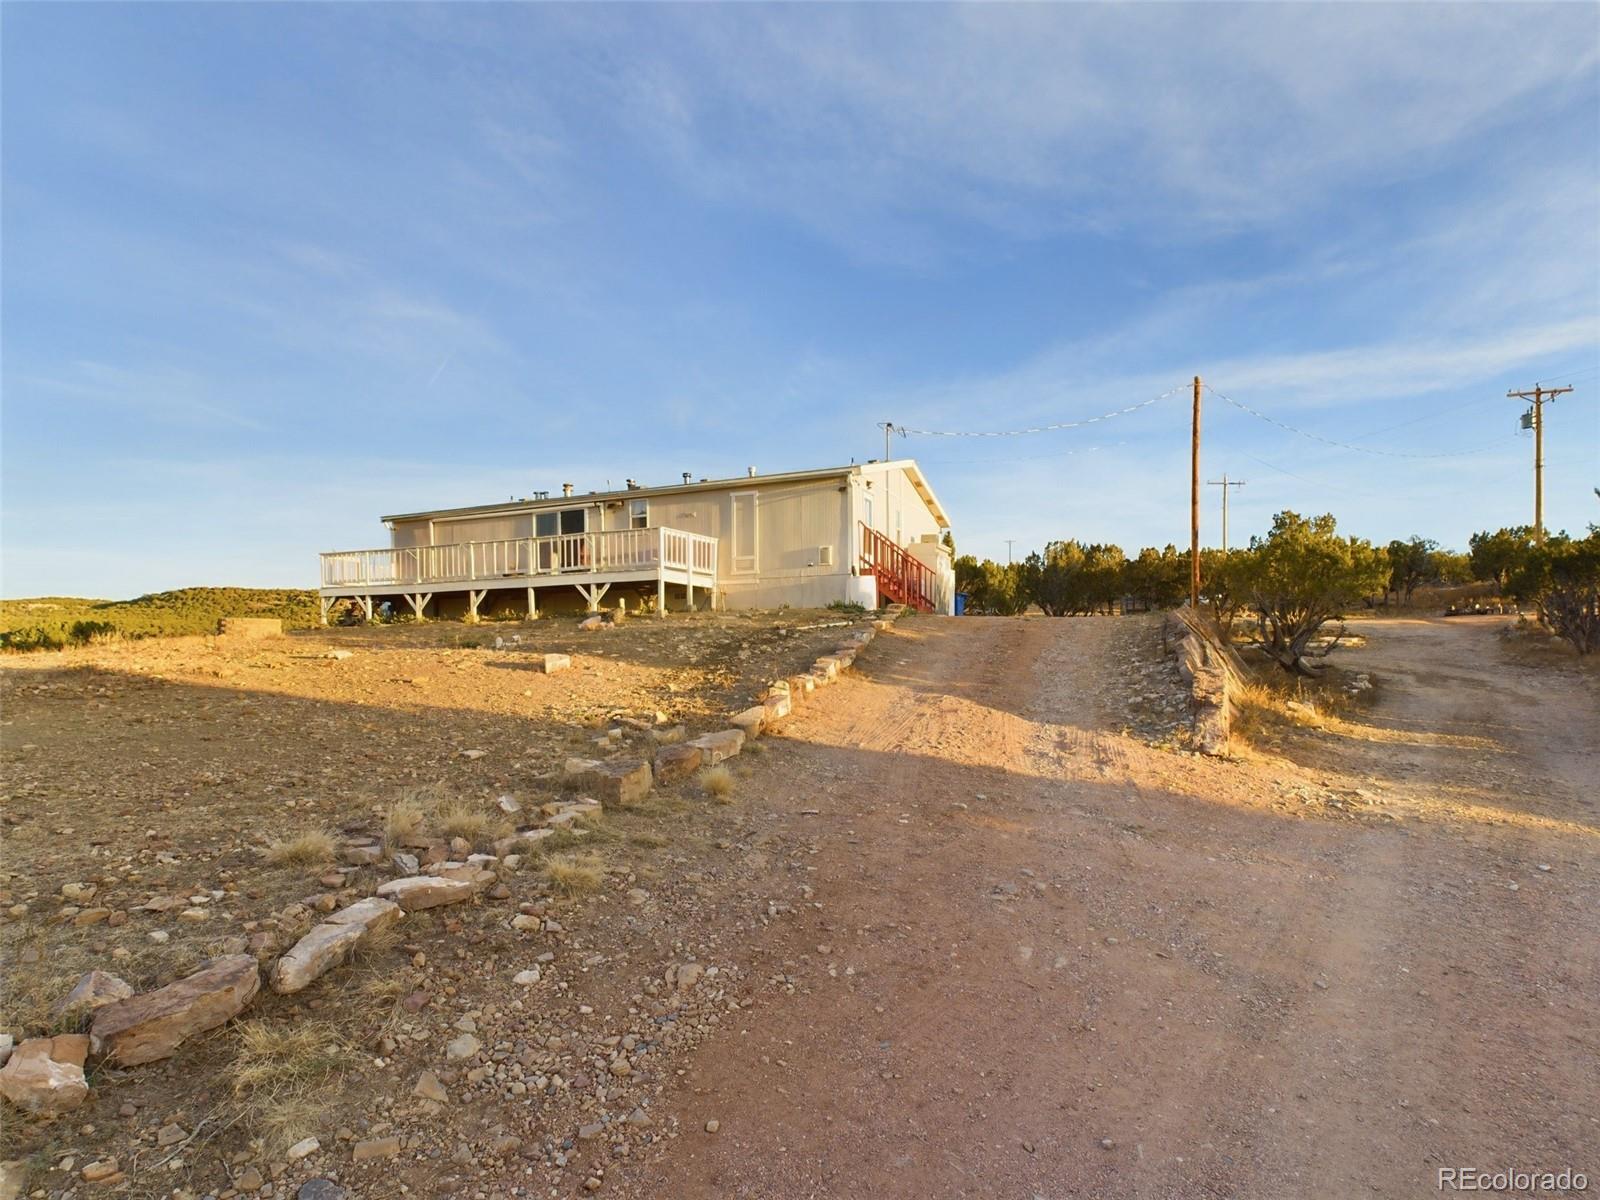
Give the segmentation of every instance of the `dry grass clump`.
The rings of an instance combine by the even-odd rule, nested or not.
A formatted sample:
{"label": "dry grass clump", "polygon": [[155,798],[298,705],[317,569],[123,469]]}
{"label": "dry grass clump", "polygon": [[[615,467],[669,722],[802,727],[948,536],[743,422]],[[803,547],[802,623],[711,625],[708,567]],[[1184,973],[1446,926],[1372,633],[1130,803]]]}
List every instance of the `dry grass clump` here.
{"label": "dry grass clump", "polygon": [[288,838],[275,840],[269,845],[265,853],[266,862],[273,865],[311,865],[331,862],[335,856],[336,844],[331,835],[322,830],[308,830]]}
{"label": "dry grass clump", "polygon": [[60,1020],[53,1011],[58,1002],[69,993],[82,973],[83,965],[70,961],[70,956],[61,954],[41,936],[31,940],[41,953],[38,961],[25,966],[16,965],[12,954],[20,950],[20,946],[8,946],[6,957],[11,960],[0,987],[0,1027],[15,1033],[19,1041],[25,1036],[42,1036],[75,1031],[81,1020]]}
{"label": "dry grass clump", "polygon": [[700,773],[699,780],[702,789],[708,796],[725,803],[730,799],[735,787],[735,777],[725,765],[718,765],[705,769]]}
{"label": "dry grass clump", "polygon": [[544,865],[545,874],[552,886],[559,892],[569,895],[591,892],[598,889],[603,883],[605,875],[604,864],[598,855],[591,853],[579,854],[560,854],[547,859]]}
{"label": "dry grass clump", "polygon": [[358,966],[369,966],[374,965],[387,956],[402,940],[401,927],[397,924],[393,924],[369,930],[357,946],[352,955],[352,962]]}
{"label": "dry grass clump", "polygon": [[670,844],[670,839],[663,835],[647,831],[641,831],[629,835],[627,840],[630,845],[647,849],[657,849],[662,848]]}
{"label": "dry grass clump", "polygon": [[1363,703],[1341,687],[1336,672],[1321,680],[1305,680],[1273,671],[1230,687],[1229,695],[1234,707],[1233,733],[1247,742],[1270,743],[1279,735],[1294,728],[1367,736],[1369,731],[1351,720]]}
{"label": "dry grass clump", "polygon": [[607,822],[604,812],[598,810],[578,815],[571,824],[585,834],[585,840],[592,844],[597,843],[614,843],[622,840],[622,834]]}
{"label": "dry grass clump", "polygon": [[556,829],[550,836],[528,843],[530,847],[529,853],[535,857],[548,858],[585,845],[589,840],[587,832],[581,829],[567,827]]}
{"label": "dry grass clump", "polygon": [[450,838],[460,837],[475,844],[489,837],[495,823],[488,812],[481,806],[467,800],[455,799],[441,804],[434,812],[434,827],[444,836]]}
{"label": "dry grass clump", "polygon": [[420,830],[426,817],[422,805],[414,799],[402,798],[393,805],[386,814],[383,834],[385,845],[391,849],[398,847],[408,838]]}
{"label": "dry grass clump", "polygon": [[329,1082],[351,1063],[351,1051],[334,1027],[325,1021],[301,1020],[291,1025],[258,1020],[238,1026],[236,1057],[227,1070],[239,1118],[265,1141],[274,1156],[315,1131],[339,1089]]}

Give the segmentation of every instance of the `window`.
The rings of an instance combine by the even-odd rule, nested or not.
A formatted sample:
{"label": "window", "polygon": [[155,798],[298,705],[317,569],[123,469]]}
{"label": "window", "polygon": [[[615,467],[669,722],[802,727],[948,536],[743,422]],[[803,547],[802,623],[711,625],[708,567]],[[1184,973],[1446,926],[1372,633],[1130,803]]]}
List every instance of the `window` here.
{"label": "window", "polygon": [[[580,569],[586,565],[586,550],[583,539],[565,538],[561,541],[543,541],[538,544],[538,571],[548,571]],[[587,529],[587,510],[582,508],[560,510],[549,510],[537,513],[535,517],[535,536],[539,538],[553,538],[557,535],[583,534]]]}
{"label": "window", "polygon": [[535,536],[542,537],[585,532],[587,511],[581,507],[556,511],[546,511],[536,514],[535,525]]}
{"label": "window", "polygon": [[641,499],[629,501],[629,529],[643,529],[648,527],[648,501]]}
{"label": "window", "polygon": [[869,529],[873,528],[872,498],[870,494],[863,497],[863,501],[864,523]]}
{"label": "window", "polygon": [[757,518],[757,493],[753,492],[732,493],[732,506],[731,541],[733,560],[731,570],[736,573],[751,573],[756,571],[758,559]]}

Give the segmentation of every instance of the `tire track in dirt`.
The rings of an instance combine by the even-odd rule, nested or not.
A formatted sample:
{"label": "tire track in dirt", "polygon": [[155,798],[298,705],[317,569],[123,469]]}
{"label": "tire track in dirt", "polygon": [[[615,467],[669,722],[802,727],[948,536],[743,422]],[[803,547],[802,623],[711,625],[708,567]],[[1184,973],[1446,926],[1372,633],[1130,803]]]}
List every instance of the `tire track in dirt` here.
{"label": "tire track in dirt", "polygon": [[[1439,1161],[1491,1164],[1521,1146],[1546,1163],[1577,1165],[1600,1104],[1573,1057],[1596,1047],[1594,1007],[1578,1000],[1597,978],[1591,927],[1595,848],[1539,829],[1486,830],[1312,819],[1275,807],[1281,786],[1318,778],[1282,762],[1221,764],[1156,750],[1114,732],[1127,644],[1121,621],[914,621],[873,646],[855,677],[791,720],[782,737],[789,777],[760,777],[774,808],[814,803],[813,882],[821,905],[780,935],[776,953],[799,987],[744,1018],[693,1068],[677,1098],[688,1132],[658,1158],[613,1177],[626,1195],[1267,1197],[1423,1194]],[[1347,752],[1374,755],[1374,770],[1409,755],[1416,787],[1470,787],[1474,757],[1447,739],[1424,751],[1375,744]],[[1518,893],[1459,882],[1558,850],[1565,875],[1535,914],[1505,903]],[[1504,719],[1470,705],[1414,718],[1473,726]],[[1569,747],[1558,760],[1527,756],[1560,775],[1590,761]],[[1546,1000],[1550,1013],[1518,1002],[1519,988]],[[1482,665],[1476,691],[1493,692],[1493,664]],[[811,773],[849,784],[817,792]],[[697,1131],[712,1116],[723,1124],[715,1138]],[[1411,721],[1397,687],[1392,717]]]}

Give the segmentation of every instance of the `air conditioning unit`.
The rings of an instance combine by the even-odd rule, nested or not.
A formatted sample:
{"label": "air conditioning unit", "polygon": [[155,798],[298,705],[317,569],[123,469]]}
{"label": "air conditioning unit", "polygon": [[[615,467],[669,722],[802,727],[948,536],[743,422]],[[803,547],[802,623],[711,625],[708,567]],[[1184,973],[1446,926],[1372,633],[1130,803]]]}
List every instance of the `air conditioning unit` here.
{"label": "air conditioning unit", "polygon": [[824,566],[832,566],[834,561],[834,548],[831,544],[819,546],[817,558],[819,565]]}

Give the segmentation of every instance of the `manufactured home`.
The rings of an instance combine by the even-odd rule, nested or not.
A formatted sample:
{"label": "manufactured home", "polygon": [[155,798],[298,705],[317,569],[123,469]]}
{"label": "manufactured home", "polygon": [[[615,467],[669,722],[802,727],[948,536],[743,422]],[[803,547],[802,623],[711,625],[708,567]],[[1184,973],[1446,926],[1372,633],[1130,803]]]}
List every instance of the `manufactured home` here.
{"label": "manufactured home", "polygon": [[696,480],[646,487],[630,479],[623,490],[580,493],[572,486],[504,503],[388,515],[389,546],[321,554],[322,619],[339,600],[352,600],[371,615],[377,603],[405,604],[415,616],[479,616],[610,605],[660,612],[713,608],[818,607],[850,601],[872,607],[897,602],[930,612],[951,612],[954,596],[952,560],[940,537],[950,526],[944,510],[914,460],[904,459],[813,470]]}

